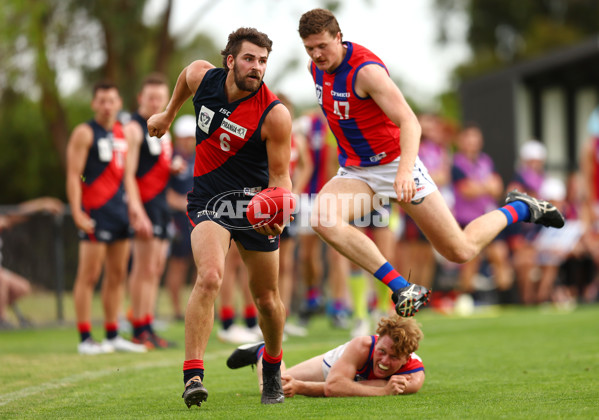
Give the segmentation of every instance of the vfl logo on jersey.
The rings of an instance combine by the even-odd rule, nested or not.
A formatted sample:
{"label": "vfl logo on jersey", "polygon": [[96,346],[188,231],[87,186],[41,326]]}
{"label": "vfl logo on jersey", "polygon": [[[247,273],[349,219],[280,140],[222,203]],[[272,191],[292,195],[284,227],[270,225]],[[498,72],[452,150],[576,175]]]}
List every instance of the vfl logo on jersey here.
{"label": "vfl logo on jersey", "polygon": [[204,106],[202,106],[198,117],[198,123],[197,121],[198,126],[204,133],[209,134],[209,130],[211,122],[214,116],[214,111],[211,110]]}
{"label": "vfl logo on jersey", "polygon": [[226,118],[224,118],[221,124],[221,128],[230,133],[243,139],[246,135],[247,129],[231,121]]}
{"label": "vfl logo on jersey", "polygon": [[322,102],[323,90],[322,85],[315,84],[316,90],[316,94],[319,105],[321,105],[324,103]]}

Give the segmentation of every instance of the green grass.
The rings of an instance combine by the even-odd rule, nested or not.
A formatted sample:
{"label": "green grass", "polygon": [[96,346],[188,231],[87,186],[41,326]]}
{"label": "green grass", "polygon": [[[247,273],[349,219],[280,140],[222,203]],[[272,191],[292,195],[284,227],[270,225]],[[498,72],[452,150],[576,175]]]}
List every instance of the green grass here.
{"label": "green grass", "polygon": [[[207,351],[205,384],[210,396],[201,409],[187,409],[182,400],[183,324],[171,324],[163,335],[180,343],[179,348],[139,355],[119,354],[86,357],[76,354],[77,335],[73,327],[51,328],[0,332],[0,418],[161,418],[268,419],[273,418],[300,419],[425,418],[454,419],[520,418],[540,419],[577,418],[584,419],[599,418],[599,305],[581,307],[568,314],[551,309],[527,308],[500,309],[467,318],[449,317],[426,311],[417,316],[425,334],[418,353],[423,358],[427,377],[421,392],[408,396],[361,398],[318,398],[296,397],[276,406],[261,406],[255,373],[249,368],[232,371],[226,368],[225,361],[234,346],[221,343],[212,337]],[[325,318],[317,318],[310,326],[310,336],[304,339],[290,338],[284,344],[285,359],[289,366],[348,340],[348,332],[331,329]],[[99,324],[95,329],[98,339],[102,330]]]}

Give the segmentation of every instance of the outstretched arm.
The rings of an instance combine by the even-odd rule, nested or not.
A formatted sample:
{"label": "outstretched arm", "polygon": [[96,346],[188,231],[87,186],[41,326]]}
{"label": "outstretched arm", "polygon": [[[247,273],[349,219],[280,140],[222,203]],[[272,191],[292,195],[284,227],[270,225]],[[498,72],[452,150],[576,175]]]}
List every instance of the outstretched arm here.
{"label": "outstretched arm", "polygon": [[296,379],[287,373],[283,373],[281,376],[283,386],[283,390],[286,398],[290,398],[296,395],[301,395],[315,397],[325,397],[325,382],[320,382],[304,381]]}

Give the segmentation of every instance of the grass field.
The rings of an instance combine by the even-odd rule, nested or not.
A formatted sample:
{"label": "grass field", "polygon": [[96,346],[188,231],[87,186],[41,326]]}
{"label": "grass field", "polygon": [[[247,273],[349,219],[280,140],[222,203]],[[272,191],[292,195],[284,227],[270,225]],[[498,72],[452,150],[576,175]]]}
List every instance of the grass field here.
{"label": "grass field", "polygon": [[[183,324],[171,324],[162,335],[179,343],[179,348],[138,355],[112,354],[92,357],[76,355],[77,335],[73,326],[0,332],[0,418],[119,418],[189,418],[240,419],[301,418],[352,419],[421,418],[458,419],[519,418],[544,419],[599,418],[599,305],[580,307],[566,314],[550,308],[518,308],[496,309],[465,318],[443,316],[427,310],[417,316],[425,334],[418,353],[423,359],[426,370],[426,381],[420,392],[410,396],[359,398],[317,398],[295,397],[275,406],[261,406],[255,373],[249,368],[233,371],[226,369],[225,360],[234,347],[211,339],[205,360],[206,372],[205,384],[210,396],[201,409],[194,407],[189,410],[182,401]],[[289,338],[284,344],[285,360],[290,365],[327,350],[347,340],[349,332],[331,329],[325,318],[317,318],[311,323],[309,338]],[[101,338],[101,325],[95,327],[96,337]]]}

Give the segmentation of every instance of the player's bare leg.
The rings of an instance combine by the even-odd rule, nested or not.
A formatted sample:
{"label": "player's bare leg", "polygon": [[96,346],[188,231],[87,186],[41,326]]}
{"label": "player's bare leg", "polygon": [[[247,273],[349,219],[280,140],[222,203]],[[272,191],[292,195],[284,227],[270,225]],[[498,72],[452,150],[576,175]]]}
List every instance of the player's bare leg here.
{"label": "player's bare leg", "polygon": [[165,281],[171,300],[175,319],[184,319],[183,314],[180,295],[189,269],[189,259],[186,257],[177,257],[171,256],[168,262],[168,265],[166,273]]}
{"label": "player's bare leg", "polygon": [[396,305],[396,312],[402,316],[413,316],[420,308],[428,302],[430,293],[428,289],[408,282],[398,273],[391,266],[373,241],[364,233],[348,222],[372,212],[374,192],[365,182],[356,179],[338,178],[333,178],[326,184],[318,195],[313,209],[311,222],[314,229],[323,239],[343,255],[385,283],[394,291],[393,298]]}
{"label": "player's bare leg", "polygon": [[[206,348],[214,323],[214,303],[217,297],[222,282],[226,255],[229,249],[230,235],[228,231],[215,223],[208,221],[201,223],[194,228],[191,235],[192,249],[197,270],[196,280],[187,304],[185,319],[185,364],[193,362],[201,366],[201,375],[203,376],[203,360]],[[195,376],[186,381],[186,388],[183,394],[184,400],[188,407],[192,405],[200,405],[207,398],[208,394],[202,383],[204,377]]]}
{"label": "player's bare leg", "polygon": [[472,259],[502,231],[507,225],[507,218],[498,210],[492,211],[474,220],[462,230],[458,224],[439,191],[435,191],[423,199],[420,203],[401,203],[402,208],[410,215],[433,245],[437,251],[449,260],[458,263],[464,263]]}
{"label": "player's bare leg", "polygon": [[73,296],[77,321],[77,325],[80,335],[80,342],[78,346],[79,353],[92,355],[110,352],[114,350],[94,341],[91,335],[91,314],[92,300],[96,284],[99,280],[106,256],[107,248],[107,243],[85,241],[80,241],[79,246],[79,256],[77,274],[73,291]]}
{"label": "player's bare leg", "polygon": [[239,247],[240,253],[248,269],[250,287],[258,310],[259,318],[259,324],[263,334],[265,344],[263,372],[264,387],[261,400],[263,404],[283,403],[284,397],[281,382],[280,364],[282,357],[282,345],[283,331],[286,315],[284,306],[280,298],[278,287],[279,259],[279,251],[265,252],[249,251]]}
{"label": "player's bare leg", "polygon": [[118,314],[122,304],[123,298],[123,285],[127,276],[127,262],[129,258],[129,251],[130,249],[129,240],[123,240],[108,244],[107,249],[104,280],[102,290],[102,300],[106,323],[118,323]]}
{"label": "player's bare leg", "polygon": [[91,317],[91,304],[95,286],[99,279],[106,253],[106,244],[104,243],[85,241],[80,241],[77,274],[73,290],[73,296],[75,307],[75,311],[78,322],[90,321]]}

